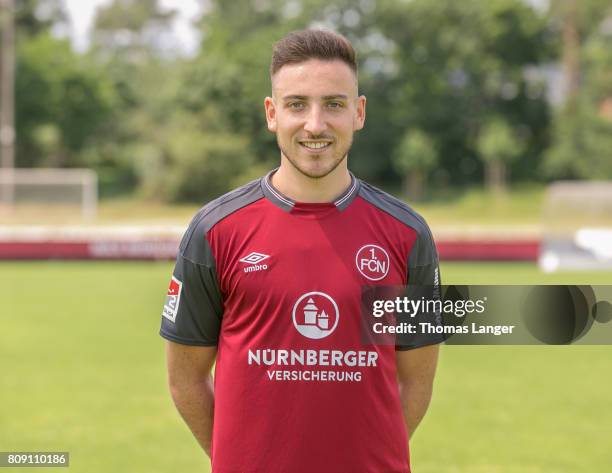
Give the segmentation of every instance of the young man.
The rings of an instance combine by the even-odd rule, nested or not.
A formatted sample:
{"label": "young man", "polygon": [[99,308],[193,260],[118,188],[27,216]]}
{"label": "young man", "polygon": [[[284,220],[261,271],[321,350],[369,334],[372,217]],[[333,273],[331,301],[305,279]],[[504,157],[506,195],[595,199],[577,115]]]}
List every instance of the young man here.
{"label": "young man", "polygon": [[[276,135],[281,154],[280,167],[261,178],[225,195],[203,207],[194,218],[182,241],[163,314],[161,334],[166,339],[170,390],[176,406],[204,450],[211,457],[213,473],[410,472],[408,440],[425,413],[430,399],[437,358],[437,345],[419,347],[363,344],[360,331],[361,291],[364,285],[438,284],[438,262],[433,240],[424,220],[403,203],[357,179],[347,169],[347,158],[354,132],[364,126],[366,98],[358,95],[356,66],[353,48],[345,38],[332,32],[309,30],[291,33],[275,45],[271,65],[272,96],[264,100],[268,129]],[[211,371],[216,357],[214,392]]]}

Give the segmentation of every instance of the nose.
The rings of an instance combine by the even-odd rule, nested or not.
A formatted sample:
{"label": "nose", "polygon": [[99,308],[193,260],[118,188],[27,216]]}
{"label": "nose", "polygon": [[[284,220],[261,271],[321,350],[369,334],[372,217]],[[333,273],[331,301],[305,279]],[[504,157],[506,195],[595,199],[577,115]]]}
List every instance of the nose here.
{"label": "nose", "polygon": [[313,106],[310,110],[307,117],[306,121],[304,125],[304,130],[312,135],[317,136],[321,134],[325,131],[327,127],[324,116],[323,112],[319,106]]}

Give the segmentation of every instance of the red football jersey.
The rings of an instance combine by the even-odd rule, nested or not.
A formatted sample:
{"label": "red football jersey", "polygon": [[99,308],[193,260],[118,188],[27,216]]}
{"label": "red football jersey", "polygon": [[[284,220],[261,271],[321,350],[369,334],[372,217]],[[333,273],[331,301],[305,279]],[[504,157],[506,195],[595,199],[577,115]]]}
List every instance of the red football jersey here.
{"label": "red football jersey", "polygon": [[351,187],[335,202],[315,204],[295,202],[271,187],[270,174],[208,204],[196,215],[183,238],[162,319],[161,336],[177,343],[218,347],[215,375],[215,402],[212,452],[213,473],[237,473],[410,472],[406,433],[397,384],[395,350],[414,348],[407,346],[364,344],[361,335],[361,290],[368,285],[438,284],[438,259],[431,234],[423,219],[402,202],[353,177]]}

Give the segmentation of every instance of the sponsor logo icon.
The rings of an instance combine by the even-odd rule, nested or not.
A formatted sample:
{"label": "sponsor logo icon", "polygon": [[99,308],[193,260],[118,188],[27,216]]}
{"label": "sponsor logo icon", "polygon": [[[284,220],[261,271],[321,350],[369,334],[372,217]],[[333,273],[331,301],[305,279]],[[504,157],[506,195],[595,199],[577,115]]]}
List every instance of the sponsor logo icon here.
{"label": "sponsor logo icon", "polygon": [[168,289],[166,300],[163,309],[162,315],[169,320],[174,323],[175,323],[176,318],[178,311],[180,300],[182,286],[182,282],[175,277],[173,275]]}
{"label": "sponsor logo icon", "polygon": [[251,252],[250,254],[245,257],[241,258],[239,261],[246,263],[253,264],[257,264],[262,261],[270,257],[267,255],[261,253],[255,252]]}
{"label": "sponsor logo icon", "polygon": [[244,267],[243,270],[246,273],[264,270],[268,269],[268,266],[265,264],[258,264],[271,256],[256,252],[252,252],[238,261],[249,264],[251,266]]}
{"label": "sponsor logo icon", "polygon": [[320,292],[310,292],[301,296],[294,305],[292,313],[292,317],[293,323],[298,332],[304,336],[311,339],[321,339],[326,337],[333,333],[337,326],[339,321],[339,311],[336,302],[327,294]]}
{"label": "sponsor logo icon", "polygon": [[356,254],[355,260],[358,271],[366,278],[373,281],[378,281],[387,276],[390,265],[390,259],[388,254],[385,249],[377,245],[369,244],[361,247]]}

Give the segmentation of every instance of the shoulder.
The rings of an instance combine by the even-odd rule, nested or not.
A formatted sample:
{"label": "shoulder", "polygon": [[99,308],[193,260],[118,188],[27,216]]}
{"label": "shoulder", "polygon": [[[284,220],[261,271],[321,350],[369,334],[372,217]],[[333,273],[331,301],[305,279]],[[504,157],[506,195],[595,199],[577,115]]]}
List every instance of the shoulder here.
{"label": "shoulder", "polygon": [[261,187],[261,177],[229,192],[215,199],[202,207],[195,215],[191,221],[184,235],[179,248],[181,254],[196,260],[200,259],[197,255],[199,246],[202,246],[197,243],[204,241],[209,230],[218,223],[230,215],[264,197]]}
{"label": "shoulder", "polygon": [[359,196],[381,211],[386,213],[407,226],[415,230],[417,234],[431,237],[431,232],[424,218],[407,204],[399,199],[364,181],[360,181]]}
{"label": "shoulder", "polygon": [[432,233],[424,218],[409,206],[405,203],[385,192],[369,184],[362,181],[360,188],[360,196],[381,211],[390,215],[408,227],[414,230],[416,237],[409,259],[409,263],[411,267],[415,267],[428,265],[432,263],[437,263],[437,251]]}

